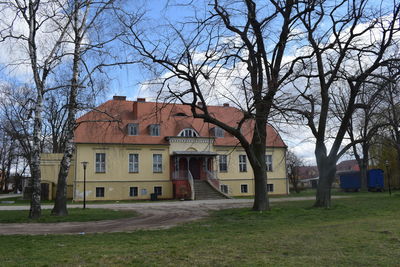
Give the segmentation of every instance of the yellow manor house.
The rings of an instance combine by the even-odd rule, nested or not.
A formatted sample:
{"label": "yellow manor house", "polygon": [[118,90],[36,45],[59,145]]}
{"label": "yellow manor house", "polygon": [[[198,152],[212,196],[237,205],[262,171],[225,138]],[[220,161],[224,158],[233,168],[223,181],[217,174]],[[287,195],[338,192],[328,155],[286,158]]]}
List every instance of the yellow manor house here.
{"label": "yellow manor house", "polygon": [[[189,106],[148,102],[143,98],[139,98],[135,101],[127,101],[125,96],[114,96],[113,100],[106,102],[77,120],[79,124],[75,132],[76,151],[68,178],[68,197],[76,201],[82,201],[86,187],[86,200],[116,200],[139,199],[196,199],[227,198],[231,196],[250,196],[254,194],[253,173],[245,152],[236,138],[220,128],[192,117]],[[289,187],[286,172],[285,158],[286,146],[273,126],[267,125],[266,167],[267,177],[267,190],[269,194],[278,195],[288,194]],[[54,198],[59,166],[62,154],[42,154],[41,164],[42,182],[47,185],[49,199]],[[240,110],[225,104],[221,106],[210,106],[209,111],[217,118],[232,126],[236,125],[242,116]],[[253,121],[243,124],[242,132],[250,141]]]}

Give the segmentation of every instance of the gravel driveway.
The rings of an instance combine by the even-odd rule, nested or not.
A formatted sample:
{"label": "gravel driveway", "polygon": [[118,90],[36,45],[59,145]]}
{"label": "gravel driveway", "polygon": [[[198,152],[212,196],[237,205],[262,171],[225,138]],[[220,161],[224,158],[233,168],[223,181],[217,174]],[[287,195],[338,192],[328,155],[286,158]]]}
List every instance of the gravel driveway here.
{"label": "gravel driveway", "polygon": [[[44,223],[30,223],[0,224],[0,235],[9,235],[18,234],[31,235],[54,234],[77,234],[92,233],[115,232],[127,232],[142,229],[162,229],[169,228],[184,223],[200,219],[208,216],[209,211],[232,208],[251,207],[253,203],[253,199],[225,199],[221,200],[173,201],[168,202],[138,203],[104,204],[89,204],[87,208],[101,208],[123,210],[133,210],[140,214],[136,217],[112,220],[95,221],[87,222]],[[312,200],[316,197],[292,197],[288,198],[274,198],[270,199],[271,203],[277,202],[307,200]],[[0,206],[0,210],[29,210],[29,206]],[[74,208],[82,207],[82,205],[73,204],[67,207]],[[49,205],[43,205],[41,209],[49,209],[54,206]],[[339,198],[338,195],[333,198]]]}

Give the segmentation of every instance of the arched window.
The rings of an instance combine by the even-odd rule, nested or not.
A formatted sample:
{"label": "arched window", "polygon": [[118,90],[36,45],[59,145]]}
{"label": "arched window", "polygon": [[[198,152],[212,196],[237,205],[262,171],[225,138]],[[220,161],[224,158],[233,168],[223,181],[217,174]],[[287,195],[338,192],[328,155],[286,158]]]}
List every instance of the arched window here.
{"label": "arched window", "polygon": [[178,136],[183,137],[196,137],[200,136],[198,134],[194,129],[190,128],[186,128],[182,130],[178,135]]}

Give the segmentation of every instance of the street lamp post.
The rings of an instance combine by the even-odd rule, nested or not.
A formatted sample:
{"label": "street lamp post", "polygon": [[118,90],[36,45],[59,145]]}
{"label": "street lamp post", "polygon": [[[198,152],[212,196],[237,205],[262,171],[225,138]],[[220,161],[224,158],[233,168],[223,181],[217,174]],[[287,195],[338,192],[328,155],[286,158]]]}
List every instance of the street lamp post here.
{"label": "street lamp post", "polygon": [[391,181],[390,177],[390,173],[389,162],[387,159],[385,162],[387,174],[388,180],[389,193],[391,197],[391,186],[390,181],[391,183],[390,179]]}
{"label": "street lamp post", "polygon": [[86,171],[88,163],[89,162],[84,161],[82,162],[81,162],[83,166],[84,172],[84,176],[83,191],[84,191],[83,194],[83,209],[87,208],[86,207]]}

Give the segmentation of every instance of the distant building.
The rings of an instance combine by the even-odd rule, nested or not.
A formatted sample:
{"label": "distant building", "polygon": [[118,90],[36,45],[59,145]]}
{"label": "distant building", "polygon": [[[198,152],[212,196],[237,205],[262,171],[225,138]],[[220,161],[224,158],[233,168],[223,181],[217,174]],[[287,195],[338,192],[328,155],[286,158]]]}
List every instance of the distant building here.
{"label": "distant building", "polygon": [[355,160],[346,160],[342,161],[338,164],[337,164],[336,168],[336,172],[338,173],[352,171],[360,171],[360,169],[357,160],[353,159]]}

